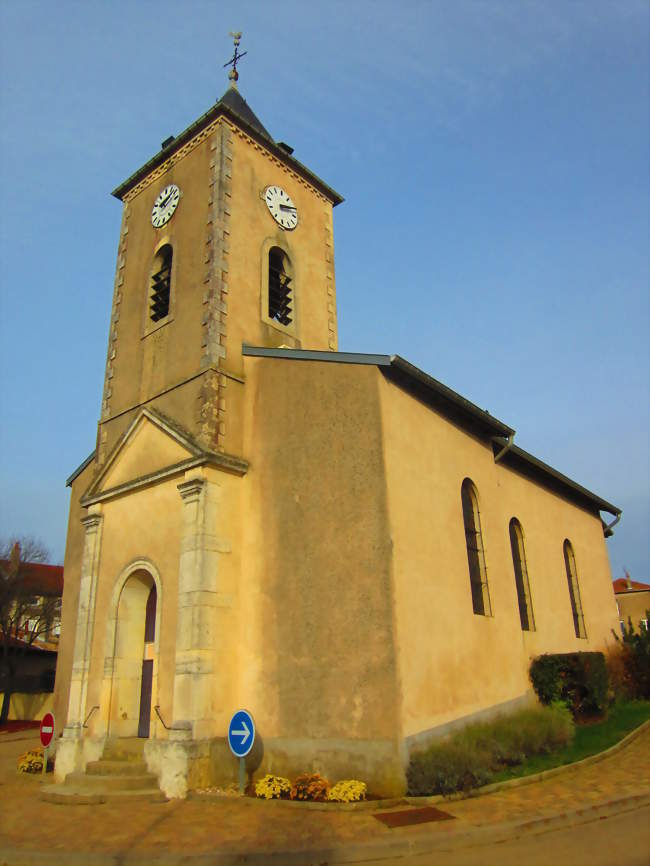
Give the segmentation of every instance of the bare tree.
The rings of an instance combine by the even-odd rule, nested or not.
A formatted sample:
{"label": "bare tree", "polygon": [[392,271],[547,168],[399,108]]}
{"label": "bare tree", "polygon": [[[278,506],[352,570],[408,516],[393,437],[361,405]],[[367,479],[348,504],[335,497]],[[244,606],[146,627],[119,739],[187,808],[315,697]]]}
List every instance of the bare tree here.
{"label": "bare tree", "polygon": [[16,682],[17,663],[36,639],[49,633],[56,613],[59,596],[44,592],[30,579],[29,568],[30,563],[45,563],[49,557],[49,553],[42,543],[31,537],[0,542],[0,683],[4,693],[0,718],[0,726],[7,722],[11,698]]}

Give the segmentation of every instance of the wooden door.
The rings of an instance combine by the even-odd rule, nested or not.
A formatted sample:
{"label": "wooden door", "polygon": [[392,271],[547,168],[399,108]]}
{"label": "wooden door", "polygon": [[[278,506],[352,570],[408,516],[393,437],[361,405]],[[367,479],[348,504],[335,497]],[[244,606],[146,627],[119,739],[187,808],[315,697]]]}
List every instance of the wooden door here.
{"label": "wooden door", "polygon": [[140,707],[138,731],[138,737],[145,738],[149,737],[150,726],[151,706],[153,671],[153,660],[149,659],[144,659],[142,665],[141,693],[140,698]]}

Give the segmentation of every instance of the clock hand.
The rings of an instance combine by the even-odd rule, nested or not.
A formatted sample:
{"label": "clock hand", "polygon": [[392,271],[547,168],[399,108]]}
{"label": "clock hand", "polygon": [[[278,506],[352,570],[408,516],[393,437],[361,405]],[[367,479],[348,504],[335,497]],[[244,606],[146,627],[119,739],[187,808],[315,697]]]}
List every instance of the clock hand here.
{"label": "clock hand", "polygon": [[296,207],[293,207],[280,204],[280,207],[279,205],[280,210],[285,211],[296,212]]}

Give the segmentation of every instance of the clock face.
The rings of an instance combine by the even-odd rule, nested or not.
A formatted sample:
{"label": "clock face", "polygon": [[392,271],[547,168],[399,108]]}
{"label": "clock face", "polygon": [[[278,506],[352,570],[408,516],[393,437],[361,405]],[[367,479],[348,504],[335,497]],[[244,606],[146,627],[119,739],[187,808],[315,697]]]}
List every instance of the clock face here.
{"label": "clock face", "polygon": [[283,228],[287,230],[292,230],[296,228],[298,221],[297,209],[289,195],[281,188],[277,186],[270,186],[265,190],[264,199],[269,211],[276,222]]}
{"label": "clock face", "polygon": [[157,197],[152,208],[151,219],[152,224],[155,228],[159,228],[165,225],[171,218],[175,211],[180,199],[180,189],[174,184],[170,184],[163,189]]}

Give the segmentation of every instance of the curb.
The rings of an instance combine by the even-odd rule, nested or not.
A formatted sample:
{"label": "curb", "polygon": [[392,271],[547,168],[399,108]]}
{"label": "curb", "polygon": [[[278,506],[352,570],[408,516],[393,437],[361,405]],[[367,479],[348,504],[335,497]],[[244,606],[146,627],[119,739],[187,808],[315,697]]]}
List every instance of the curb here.
{"label": "curb", "polygon": [[406,796],[383,799],[374,799],[346,803],[330,801],[302,801],[278,798],[269,799],[246,796],[233,796],[227,794],[188,792],[187,799],[202,802],[235,802],[239,805],[251,807],[268,806],[272,808],[283,808],[313,811],[332,812],[342,811],[346,812],[369,811],[392,808],[401,805],[406,805],[408,800]]}
{"label": "curb", "polygon": [[153,861],[159,866],[272,866],[311,866],[363,863],[372,860],[403,858],[406,863],[409,857],[492,844],[530,834],[536,835],[567,827],[585,824],[639,808],[650,804],[650,787],[641,793],[608,800],[556,814],[539,816],[533,819],[465,829],[455,832],[410,838],[389,837],[366,843],[352,843],[344,847],[277,851],[217,851],[195,854],[176,852],[165,854],[155,851],[105,853],[50,851],[45,852],[14,849],[0,849],[0,864],[15,866],[61,866],[63,861],[68,866],[150,866]]}

